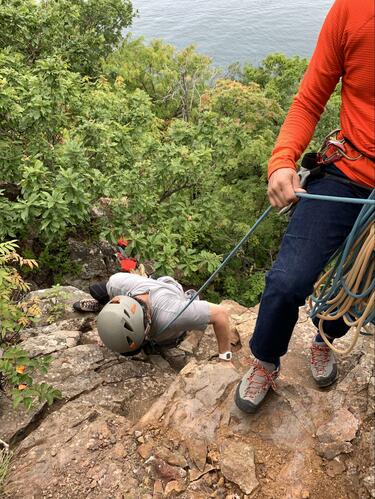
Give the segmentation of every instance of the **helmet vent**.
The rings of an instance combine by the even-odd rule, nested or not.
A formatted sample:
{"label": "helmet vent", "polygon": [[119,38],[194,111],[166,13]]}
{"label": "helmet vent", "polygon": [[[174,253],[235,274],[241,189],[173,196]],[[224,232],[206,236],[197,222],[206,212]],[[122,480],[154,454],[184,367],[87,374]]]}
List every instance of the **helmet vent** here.
{"label": "helmet vent", "polygon": [[130,346],[132,346],[133,342],[133,341],[128,335],[126,338],[129,345]]}
{"label": "helmet vent", "polygon": [[126,321],[125,320],[124,327],[125,328],[131,331],[132,333],[133,331],[133,329],[131,325]]}
{"label": "helmet vent", "polygon": [[124,310],[124,314],[128,317],[130,318],[130,316],[129,312],[125,309]]}

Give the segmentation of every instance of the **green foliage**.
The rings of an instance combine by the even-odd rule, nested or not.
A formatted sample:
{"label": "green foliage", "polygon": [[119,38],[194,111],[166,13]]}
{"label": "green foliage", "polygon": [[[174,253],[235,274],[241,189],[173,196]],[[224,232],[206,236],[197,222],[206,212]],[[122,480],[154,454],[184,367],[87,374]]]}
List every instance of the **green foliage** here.
{"label": "green foliage", "polygon": [[[247,230],[250,225],[266,206],[267,200],[265,188],[266,166],[272,142],[275,138],[273,130],[280,109],[278,105],[263,96],[258,86],[245,87],[239,83],[223,81],[203,96],[201,110],[195,121],[187,123],[181,120],[173,120],[165,130],[146,160],[135,163],[133,167],[113,180],[120,202],[112,204],[110,222],[103,220],[102,237],[114,240],[120,234],[125,234],[130,243],[129,248],[134,256],[155,260],[158,273],[172,273],[192,284],[197,285],[213,271],[222,257]],[[268,263],[269,257],[276,249],[276,243],[269,224],[264,224],[257,236],[249,243],[247,248],[262,268]],[[260,243],[263,233],[269,245],[265,247]],[[282,223],[273,221],[273,229]],[[242,253],[239,258],[247,258]]]}
{"label": "green foliage", "polygon": [[[295,56],[290,58],[282,54],[270,54],[263,61],[259,67],[255,67],[250,64],[246,64],[242,71],[238,70],[236,76],[242,82],[248,84],[257,83],[263,89],[266,96],[275,101],[281,106],[283,112],[279,117],[283,119],[287,112],[297,91],[301,80],[307,68],[308,63],[308,59]],[[339,84],[330,99],[316,129],[311,143],[309,149],[313,150],[317,150],[320,146],[325,136],[331,131],[340,126],[339,112],[341,100],[341,84]]]}
{"label": "green foliage", "polygon": [[11,388],[10,391],[15,408],[22,403],[26,409],[30,409],[36,401],[42,402],[46,401],[50,406],[55,399],[61,397],[61,393],[46,383],[35,383],[33,378],[34,372],[46,373],[51,360],[49,356],[31,359],[25,351],[16,345],[12,345],[15,335],[20,331],[22,327],[28,324],[34,315],[32,309],[25,313],[13,299],[15,293],[28,291],[28,286],[21,277],[15,265],[21,266],[36,267],[36,261],[24,259],[16,252],[17,246],[14,241],[0,243],[0,375]]}
{"label": "green foliage", "polygon": [[0,243],[0,340],[3,340],[6,335],[18,330],[22,324],[23,316],[21,311],[17,305],[12,300],[13,294],[18,291],[23,292],[28,291],[28,286],[24,282],[16,268],[12,265],[15,263],[21,266],[27,266],[31,268],[36,267],[36,262],[32,260],[26,260],[16,253],[17,246],[14,241]]}
{"label": "green foliage", "polygon": [[128,95],[122,86],[108,83],[104,78],[92,83],[84,82],[78,75],[66,69],[66,65],[55,58],[37,62],[31,69],[18,58],[5,53],[0,58],[0,74],[4,75],[0,82],[0,109],[4,117],[0,129],[4,133],[0,139],[0,149],[3,153],[3,179],[18,183],[21,188],[21,195],[15,203],[0,194],[0,237],[4,239],[9,237],[34,238],[36,230],[40,239],[49,244],[62,240],[69,229],[87,221],[92,201],[102,195],[111,181],[113,172],[128,168],[139,158],[143,157],[153,145],[154,138],[158,136],[158,121],[151,112],[149,97],[140,90]]}
{"label": "green foliage", "polygon": [[204,105],[221,116],[225,117],[229,117],[234,120],[238,120],[254,133],[264,132],[266,128],[271,129],[280,122],[280,115],[282,110],[278,104],[273,100],[267,98],[265,94],[257,84],[252,83],[245,85],[235,81],[227,80],[222,80],[217,82],[214,88],[211,92],[207,93],[203,101]]}
{"label": "green foliage", "polygon": [[29,64],[33,64],[39,59],[45,59],[51,56],[58,56],[67,62],[70,70],[91,76],[96,75],[100,70],[101,59],[107,56],[120,41],[122,37],[122,32],[131,22],[134,14],[130,0],[40,0],[36,2],[32,0],[0,0],[0,49],[9,48],[23,55]]}
{"label": "green foliage", "polygon": [[223,281],[223,291],[227,297],[235,296],[239,296],[241,301],[250,305],[254,305],[259,302],[264,286],[264,272],[255,271],[249,272],[243,272],[239,278],[232,274],[224,276]]}
{"label": "green foliage", "polygon": [[[11,391],[14,407],[18,407],[21,403],[26,409],[30,409],[36,402],[47,402],[50,406],[56,398],[61,398],[61,392],[45,383],[35,383],[32,377],[36,370],[43,374],[47,373],[49,365],[52,359],[48,357],[34,359],[30,359],[25,351],[17,347],[9,347],[4,352],[0,361],[0,372],[10,386],[14,386]],[[24,368],[25,372],[21,372],[21,367]]]}
{"label": "green foliage", "polygon": [[218,71],[210,66],[211,60],[207,57],[196,52],[194,46],[189,46],[178,52],[174,47],[159,40],[153,40],[148,46],[144,43],[142,38],[134,39],[128,36],[124,41],[120,49],[112,54],[105,63],[104,68],[110,77],[114,79],[119,77],[128,90],[133,91],[137,89],[142,89],[151,97],[156,114],[164,119],[179,117],[189,121],[196,110],[201,96]]}
{"label": "green foliage", "polygon": [[[0,240],[17,238],[27,247],[36,248],[42,268],[47,267],[54,273],[56,283],[69,264],[65,239],[76,232],[113,241],[123,234],[130,242],[129,250],[133,256],[154,261],[158,273],[173,274],[187,284],[199,286],[245,233],[268,205],[266,190],[267,164],[279,129],[307,65],[305,59],[274,54],[267,57],[258,68],[247,65],[236,73],[237,81],[218,79],[218,71],[212,68],[210,59],[197,53],[192,46],[180,51],[158,40],[146,45],[142,39],[121,38],[122,31],[131,22],[133,11],[129,0],[45,0],[38,2],[30,0],[0,1],[0,148],[3,189],[0,193]],[[211,299],[234,298],[250,306],[259,299],[265,272],[274,258],[285,221],[274,214],[264,222],[209,290]],[[328,104],[312,143],[315,148],[329,130],[337,127],[340,97],[337,91]],[[101,220],[92,221],[90,209],[102,196],[109,200]],[[18,189],[17,197],[8,196],[6,183]]]}
{"label": "green foliage", "polygon": [[246,64],[243,69],[243,72],[240,78],[243,83],[250,84],[254,82],[264,89],[266,96],[278,102],[285,112],[288,109],[294,96],[297,92],[300,81],[307,68],[308,63],[307,59],[296,56],[290,58],[282,54],[269,54],[262,62],[259,67],[255,67],[250,64]]}

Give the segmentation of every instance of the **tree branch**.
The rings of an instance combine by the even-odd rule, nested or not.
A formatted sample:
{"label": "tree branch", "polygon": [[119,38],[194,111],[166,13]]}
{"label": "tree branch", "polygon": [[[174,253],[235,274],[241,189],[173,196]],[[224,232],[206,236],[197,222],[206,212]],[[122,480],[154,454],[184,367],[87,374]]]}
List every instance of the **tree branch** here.
{"label": "tree branch", "polygon": [[159,203],[163,202],[164,201],[175,193],[180,191],[194,187],[198,184],[194,183],[189,184],[186,180],[186,182],[179,186],[174,187],[167,190],[161,195],[159,199]]}

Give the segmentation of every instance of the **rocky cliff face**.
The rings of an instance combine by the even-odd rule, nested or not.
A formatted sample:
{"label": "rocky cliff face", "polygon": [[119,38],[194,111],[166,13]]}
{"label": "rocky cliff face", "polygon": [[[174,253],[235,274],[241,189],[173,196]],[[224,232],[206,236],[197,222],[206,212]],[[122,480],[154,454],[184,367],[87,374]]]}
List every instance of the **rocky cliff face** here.
{"label": "rocky cliff face", "polygon": [[272,393],[256,415],[245,415],[236,408],[233,401],[234,390],[248,363],[248,338],[254,327],[257,309],[245,309],[233,302],[224,302],[229,312],[238,344],[233,363],[221,363],[215,358],[216,348],[213,332],[210,327],[204,334],[192,331],[179,347],[166,351],[165,355],[124,359],[109,352],[99,341],[95,327],[95,316],[72,313],[71,304],[85,295],[76,288],[66,287],[60,289],[34,292],[28,297],[39,300],[43,313],[38,327],[24,331],[23,344],[33,355],[50,354],[55,358],[45,380],[63,391],[64,399],[51,407],[39,406],[30,412],[14,411],[5,397],[0,397],[0,438],[13,444],[15,454],[4,493],[11,498],[162,498],[166,497],[199,498],[360,498],[375,497],[374,483],[373,424],[374,407],[373,338],[363,335],[350,357],[340,360],[340,380],[328,390],[319,390],[314,384],[308,371],[308,353],[313,329],[302,309],[289,353],[283,360],[277,393]]}

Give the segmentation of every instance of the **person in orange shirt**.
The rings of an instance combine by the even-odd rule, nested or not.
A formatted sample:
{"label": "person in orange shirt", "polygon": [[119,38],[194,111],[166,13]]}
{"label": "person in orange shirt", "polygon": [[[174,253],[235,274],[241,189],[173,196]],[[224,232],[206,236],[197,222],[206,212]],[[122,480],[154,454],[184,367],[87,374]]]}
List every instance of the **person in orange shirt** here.
{"label": "person in orange shirt", "polygon": [[[340,111],[341,130],[337,138],[344,142],[345,153],[349,158],[338,156],[334,162],[325,166],[325,175],[309,182],[306,188],[309,193],[336,196],[366,198],[374,186],[375,168],[375,3],[371,0],[336,0],[328,14],[321,30],[316,47],[299,89],[281,129],[269,163],[269,176],[268,193],[271,204],[278,209],[298,201],[295,192],[303,191],[296,170],[296,163],[310,141],[325,105],[340,79],[342,83],[342,99]],[[297,203],[281,245],[278,256],[267,277],[254,333],[250,341],[250,349],[253,356],[251,366],[237,387],[235,398],[237,406],[245,412],[255,412],[275,382],[280,370],[280,357],[285,354],[298,316],[298,310],[312,291],[314,283],[330,258],[347,237],[361,209],[360,205],[311,200],[304,198]],[[311,344],[311,373],[318,386],[326,387],[337,379],[337,364],[333,353],[318,334]],[[341,319],[325,322],[325,332],[331,341],[344,335],[349,328]]]}

